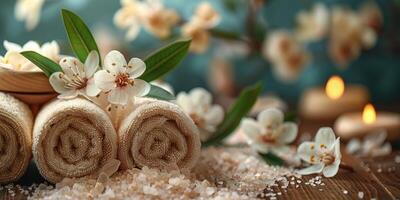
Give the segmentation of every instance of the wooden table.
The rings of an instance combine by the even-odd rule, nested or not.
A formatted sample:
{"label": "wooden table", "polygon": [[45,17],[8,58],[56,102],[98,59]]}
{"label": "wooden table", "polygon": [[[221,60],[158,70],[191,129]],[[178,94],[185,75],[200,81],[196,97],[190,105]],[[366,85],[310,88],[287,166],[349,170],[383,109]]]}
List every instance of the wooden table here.
{"label": "wooden table", "polygon": [[[335,177],[331,178],[323,178],[324,186],[315,186],[300,184],[296,187],[297,184],[291,185],[291,184],[285,189],[278,187],[274,187],[273,189],[276,193],[282,191],[282,195],[276,196],[278,199],[321,199],[325,200],[354,199],[359,199],[359,192],[363,192],[363,199],[373,199],[371,198],[387,200],[385,199],[400,199],[400,163],[395,163],[395,157],[400,155],[400,150],[394,150],[392,154],[388,156],[377,158],[360,158],[347,154],[342,149],[343,158],[343,162],[353,167],[354,171],[346,170],[341,169]],[[321,127],[325,123],[319,123],[303,121],[300,124],[300,132],[302,133],[307,132],[314,133],[317,128]],[[0,199],[26,199],[26,196],[19,194],[13,197],[3,191],[0,194]],[[36,175],[32,178],[32,174],[37,174],[34,168],[28,170],[31,175],[27,174],[21,182],[30,182],[26,179],[33,178],[37,182],[43,180]],[[301,178],[305,181],[315,176],[315,174]]]}

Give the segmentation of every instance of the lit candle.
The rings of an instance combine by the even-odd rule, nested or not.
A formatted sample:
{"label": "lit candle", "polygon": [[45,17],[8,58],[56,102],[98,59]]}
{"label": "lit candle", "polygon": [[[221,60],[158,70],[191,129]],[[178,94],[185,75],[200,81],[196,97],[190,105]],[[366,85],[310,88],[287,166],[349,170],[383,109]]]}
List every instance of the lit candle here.
{"label": "lit candle", "polygon": [[368,102],[369,96],[368,92],[365,87],[357,85],[352,85],[346,86],[343,80],[338,76],[332,76],[326,84],[325,88],[320,87],[307,90],[302,97],[299,108],[300,109],[300,113],[304,118],[314,119],[331,120],[336,118],[342,114],[347,112],[360,110]]}
{"label": "lit candle", "polygon": [[350,139],[354,137],[361,137],[368,133],[375,132],[381,130],[385,130],[388,134],[388,139],[391,140],[398,139],[400,136],[400,115],[395,113],[383,112],[376,112],[372,104],[367,104],[364,108],[363,112],[361,114],[360,112],[348,113],[341,116],[336,120],[334,128],[337,135],[346,140]]}

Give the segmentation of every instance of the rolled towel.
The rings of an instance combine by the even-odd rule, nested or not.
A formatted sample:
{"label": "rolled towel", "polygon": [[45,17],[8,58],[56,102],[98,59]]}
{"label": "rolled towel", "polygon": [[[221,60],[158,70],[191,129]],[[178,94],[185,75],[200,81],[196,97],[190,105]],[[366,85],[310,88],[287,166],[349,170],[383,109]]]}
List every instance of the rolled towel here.
{"label": "rolled towel", "polygon": [[33,119],[31,111],[27,105],[7,94],[0,92],[0,183],[5,183],[17,180],[24,174],[31,158],[32,146],[32,136],[31,138]]}
{"label": "rolled towel", "polygon": [[147,166],[148,167],[164,169],[173,169],[190,170],[196,163],[199,157],[201,145],[198,130],[192,120],[176,105],[168,102],[142,98],[136,98],[133,111],[122,120],[118,132],[119,138],[118,157],[121,162],[121,167],[124,169]]}
{"label": "rolled towel", "polygon": [[44,106],[39,112],[35,121],[33,133],[33,156],[40,172],[44,178],[53,183],[58,182],[67,177],[97,176],[102,167],[117,157],[117,135],[110,120],[105,111],[93,103],[85,99],[76,98],[71,100],[55,100]]}

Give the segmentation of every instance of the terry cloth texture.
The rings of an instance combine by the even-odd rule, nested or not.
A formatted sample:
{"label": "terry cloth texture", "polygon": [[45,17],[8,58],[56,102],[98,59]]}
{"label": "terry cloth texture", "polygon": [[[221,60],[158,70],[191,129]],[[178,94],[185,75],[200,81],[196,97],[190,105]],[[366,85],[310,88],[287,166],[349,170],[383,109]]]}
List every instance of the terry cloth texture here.
{"label": "terry cloth texture", "polygon": [[5,183],[17,180],[24,174],[30,161],[32,152],[32,131],[33,117],[31,111],[27,105],[13,97],[7,94],[0,92],[0,183]]}
{"label": "terry cloth texture", "polygon": [[54,100],[43,107],[39,112],[35,121],[33,133],[33,156],[40,172],[47,180],[54,183],[61,181],[65,176],[70,178],[86,176],[90,175],[97,176],[102,167],[111,160],[117,158],[117,135],[109,117],[102,109],[93,103],[85,99],[77,98],[70,100]]}

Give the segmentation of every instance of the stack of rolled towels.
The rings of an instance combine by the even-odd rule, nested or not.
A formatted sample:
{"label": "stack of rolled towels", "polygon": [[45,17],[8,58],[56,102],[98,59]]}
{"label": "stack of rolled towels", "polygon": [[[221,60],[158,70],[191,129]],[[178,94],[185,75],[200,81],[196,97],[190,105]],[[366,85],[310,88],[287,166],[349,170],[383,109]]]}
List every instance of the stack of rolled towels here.
{"label": "stack of rolled towels", "polygon": [[122,116],[122,120],[113,125],[112,121],[107,110],[86,99],[78,98],[67,100],[53,100],[41,108],[34,121],[28,106],[9,95],[0,92],[0,183],[5,183],[15,181],[23,175],[30,161],[32,155],[41,175],[50,182],[56,183],[66,178],[91,177],[95,178],[106,168],[110,168],[110,163],[114,164],[117,158],[121,169],[138,168],[145,166],[162,169],[190,170],[196,163],[199,157],[201,144],[198,131],[192,120],[175,104],[168,102],[144,98],[136,98],[135,102],[131,109]]}

